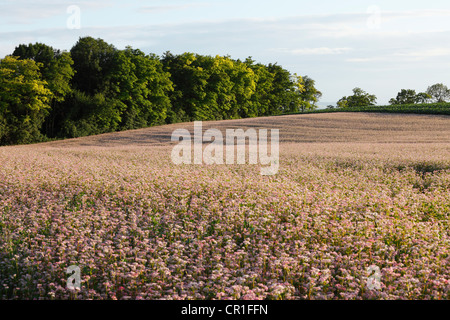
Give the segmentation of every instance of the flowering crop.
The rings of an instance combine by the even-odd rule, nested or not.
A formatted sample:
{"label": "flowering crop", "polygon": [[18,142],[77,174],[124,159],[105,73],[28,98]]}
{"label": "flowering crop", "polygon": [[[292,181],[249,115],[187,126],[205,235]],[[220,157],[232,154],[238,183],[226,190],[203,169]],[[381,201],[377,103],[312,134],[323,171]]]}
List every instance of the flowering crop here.
{"label": "flowering crop", "polygon": [[[0,148],[0,299],[450,299],[450,293],[450,136],[449,131],[441,131],[438,143],[413,142],[414,138],[396,143],[375,140],[342,142],[335,141],[293,142],[285,128],[280,133],[280,169],[276,176],[261,176],[257,165],[173,165],[170,156],[172,147],[170,142],[147,146],[141,140],[139,144],[117,143],[101,146],[88,146],[89,138],[64,142]],[[71,290],[66,287],[66,269],[73,264],[81,269],[81,290]],[[381,272],[380,289],[369,290],[367,286],[367,269],[376,265]],[[345,117],[340,115],[314,115],[318,117]],[[373,127],[371,132],[376,135],[380,128]],[[360,134],[348,140],[362,139]]]}

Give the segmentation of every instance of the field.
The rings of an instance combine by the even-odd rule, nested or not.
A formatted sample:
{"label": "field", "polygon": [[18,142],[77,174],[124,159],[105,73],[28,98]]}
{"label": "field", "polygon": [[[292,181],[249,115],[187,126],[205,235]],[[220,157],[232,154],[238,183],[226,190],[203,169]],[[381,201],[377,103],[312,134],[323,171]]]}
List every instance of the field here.
{"label": "field", "polygon": [[[450,299],[450,117],[445,115],[409,115],[375,113],[332,113],[272,117],[203,123],[203,128],[257,128],[280,129],[280,165],[278,175],[261,177],[258,165],[173,165],[170,156],[174,143],[170,141],[171,133],[178,128],[192,129],[192,124],[178,124],[41,144],[0,148],[0,299]],[[66,287],[68,275],[65,270],[73,264],[81,268],[81,289],[73,291]],[[380,288],[369,288],[374,275],[368,272],[369,267],[379,270]]]}

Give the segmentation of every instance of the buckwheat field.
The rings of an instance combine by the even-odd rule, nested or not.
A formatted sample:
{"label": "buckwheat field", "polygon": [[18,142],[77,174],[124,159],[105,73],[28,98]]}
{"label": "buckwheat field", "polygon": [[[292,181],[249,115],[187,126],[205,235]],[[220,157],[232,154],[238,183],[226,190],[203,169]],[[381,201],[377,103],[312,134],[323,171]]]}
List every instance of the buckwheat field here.
{"label": "buckwheat field", "polygon": [[[174,165],[170,156],[174,143],[170,139],[173,130],[180,128],[192,129],[192,124],[178,124],[41,144],[0,148],[0,299],[450,299],[450,116],[339,113],[288,116],[204,123],[204,128],[263,128],[280,130],[280,157],[278,174],[262,177],[259,165]],[[68,269],[71,265],[80,267],[81,288],[74,290],[67,288]],[[378,274],[379,279],[377,287],[368,285]]]}

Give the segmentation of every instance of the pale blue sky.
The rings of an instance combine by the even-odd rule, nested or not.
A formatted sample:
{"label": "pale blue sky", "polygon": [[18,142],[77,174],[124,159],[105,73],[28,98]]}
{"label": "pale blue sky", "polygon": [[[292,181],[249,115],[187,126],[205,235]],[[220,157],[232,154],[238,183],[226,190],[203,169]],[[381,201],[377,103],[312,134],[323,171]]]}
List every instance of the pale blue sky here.
{"label": "pale blue sky", "polygon": [[[349,0],[345,1],[243,0],[200,0],[196,1],[180,0],[79,1],[51,0],[34,1],[28,0],[0,0],[0,57],[10,54],[18,44],[40,42],[68,51],[79,37],[87,35],[103,39],[119,48],[123,48],[127,45],[160,55],[169,50],[174,53],[191,52],[213,55],[230,55],[234,58],[244,59],[251,56],[260,63],[277,62],[287,69],[300,75],[307,75],[316,80],[316,85],[323,93],[322,103],[334,103],[343,96],[351,94],[351,89],[358,86],[369,92],[378,95],[378,104],[384,104],[402,88],[423,91],[430,85],[440,82],[450,85],[450,2],[437,0],[421,1],[373,1]],[[80,8],[80,29],[69,29],[66,24],[71,15],[66,10],[71,4]]]}

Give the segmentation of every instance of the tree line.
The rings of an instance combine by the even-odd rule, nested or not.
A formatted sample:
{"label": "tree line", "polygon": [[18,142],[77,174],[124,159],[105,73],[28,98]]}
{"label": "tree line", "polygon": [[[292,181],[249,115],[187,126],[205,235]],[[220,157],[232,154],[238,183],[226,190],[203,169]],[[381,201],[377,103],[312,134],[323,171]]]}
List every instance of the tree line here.
{"label": "tree line", "polygon": [[30,143],[63,138],[70,138],[115,131],[134,129],[163,124],[199,120],[221,120],[276,115],[317,109],[317,103],[322,94],[315,87],[315,81],[309,77],[293,74],[276,63],[265,64],[257,63],[250,57],[243,61],[226,56],[208,56],[191,53],[175,54],[167,52],[161,57],[130,47],[120,50],[101,39],[82,36],[69,52],[59,50],[42,43],[18,45],[12,54],[0,60],[0,145]]}
{"label": "tree line", "polygon": [[[447,103],[450,99],[450,90],[446,85],[439,83],[428,87],[428,89],[424,92],[416,93],[416,91],[412,89],[402,89],[395,98],[390,99],[389,104],[392,105],[411,105],[418,104],[441,103]],[[360,88],[353,88],[353,95],[349,96],[345,96],[337,102],[337,106],[329,105],[327,109],[342,108],[352,108],[370,106],[375,106],[377,98],[375,95],[366,92]]]}

